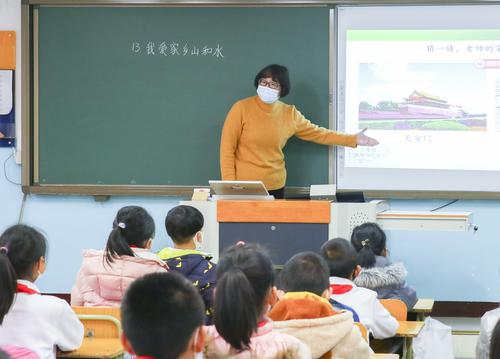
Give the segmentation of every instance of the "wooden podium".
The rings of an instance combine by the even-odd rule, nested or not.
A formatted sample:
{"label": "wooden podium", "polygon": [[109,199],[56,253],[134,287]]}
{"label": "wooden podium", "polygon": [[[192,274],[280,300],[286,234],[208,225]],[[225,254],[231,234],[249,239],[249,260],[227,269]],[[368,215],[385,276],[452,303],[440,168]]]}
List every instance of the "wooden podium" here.
{"label": "wooden podium", "polygon": [[219,227],[219,252],[222,253],[224,249],[241,240],[247,243],[259,243],[267,250],[275,265],[279,266],[284,264],[294,254],[305,251],[313,251],[318,252],[322,244],[328,240],[330,217],[330,203],[326,201],[304,201],[277,200],[273,201],[217,201],[217,220]]}

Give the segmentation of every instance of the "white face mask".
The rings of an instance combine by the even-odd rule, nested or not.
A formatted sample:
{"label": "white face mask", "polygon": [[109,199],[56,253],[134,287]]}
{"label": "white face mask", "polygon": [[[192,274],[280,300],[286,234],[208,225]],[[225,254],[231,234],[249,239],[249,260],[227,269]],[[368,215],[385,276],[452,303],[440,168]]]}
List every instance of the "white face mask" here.
{"label": "white face mask", "polygon": [[268,87],[259,85],[257,89],[257,93],[260,99],[264,102],[268,104],[272,104],[276,102],[279,98],[280,91],[278,90],[272,89]]}

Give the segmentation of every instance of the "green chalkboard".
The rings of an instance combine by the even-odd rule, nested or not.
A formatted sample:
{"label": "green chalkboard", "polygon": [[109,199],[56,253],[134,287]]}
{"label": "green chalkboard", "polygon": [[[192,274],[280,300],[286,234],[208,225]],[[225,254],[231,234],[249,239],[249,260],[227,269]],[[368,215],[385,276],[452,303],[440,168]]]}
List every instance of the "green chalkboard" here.
{"label": "green chalkboard", "polygon": [[[38,185],[206,185],[208,179],[220,179],[219,160],[220,133],[226,114],[236,100],[255,95],[253,80],[258,70],[269,63],[280,63],[289,67],[293,91],[284,101],[293,104],[313,122],[328,128],[329,78],[329,9],[325,7],[224,7],[42,7],[38,7],[38,101]],[[286,148],[288,186],[307,186],[328,181],[328,147],[293,139]]]}

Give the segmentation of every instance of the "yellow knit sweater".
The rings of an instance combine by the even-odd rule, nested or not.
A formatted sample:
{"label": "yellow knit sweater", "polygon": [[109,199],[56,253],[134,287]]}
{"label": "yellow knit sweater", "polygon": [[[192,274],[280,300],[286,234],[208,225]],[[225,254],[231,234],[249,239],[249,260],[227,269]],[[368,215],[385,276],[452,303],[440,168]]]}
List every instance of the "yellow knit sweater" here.
{"label": "yellow knit sweater", "polygon": [[289,105],[279,101],[273,104],[267,104],[261,101],[257,95],[236,102],[227,115],[222,132],[220,151],[220,160],[222,180],[262,180],[268,190],[275,190],[285,186],[286,178],[286,172],[283,149],[289,138],[295,135],[304,140],[326,145],[338,145],[356,147],[356,136],[342,134],[317,126],[305,118],[293,105]]}

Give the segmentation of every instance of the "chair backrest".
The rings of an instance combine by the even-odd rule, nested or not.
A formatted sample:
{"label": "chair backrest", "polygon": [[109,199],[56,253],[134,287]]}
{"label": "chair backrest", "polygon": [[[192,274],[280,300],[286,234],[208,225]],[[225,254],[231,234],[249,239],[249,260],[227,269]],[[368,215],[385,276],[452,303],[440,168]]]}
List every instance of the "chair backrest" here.
{"label": "chair backrest", "polygon": [[116,307],[73,307],[73,309],[84,326],[84,333],[85,337],[108,338],[119,338],[121,333],[121,319],[120,308]]}
{"label": "chair backrest", "polygon": [[356,322],[353,324],[356,325],[359,329],[364,340],[368,342],[369,340],[367,329],[362,323]]}
{"label": "chair backrest", "polygon": [[407,319],[407,308],[406,304],[402,301],[398,299],[380,299],[380,303],[388,310],[391,315],[399,321],[406,321]]}

